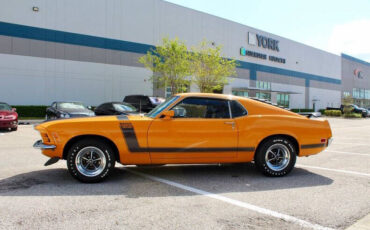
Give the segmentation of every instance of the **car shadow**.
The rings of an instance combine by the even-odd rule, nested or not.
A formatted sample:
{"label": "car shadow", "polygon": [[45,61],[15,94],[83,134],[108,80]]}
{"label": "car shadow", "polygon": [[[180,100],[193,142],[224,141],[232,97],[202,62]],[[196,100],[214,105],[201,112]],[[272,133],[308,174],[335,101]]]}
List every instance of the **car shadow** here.
{"label": "car shadow", "polygon": [[173,165],[158,167],[117,167],[107,180],[100,183],[90,184],[81,183],[72,178],[66,169],[58,168],[34,171],[17,175],[0,180],[0,196],[70,196],[93,195],[123,195],[130,198],[147,197],[181,196],[194,195],[194,194],[184,190],[176,189],[170,186],[133,174],[128,170],[141,172],[180,183],[210,192],[215,193],[251,192],[309,187],[330,185],[334,181],[331,179],[300,168],[296,168],[288,175],[284,177],[273,178],[264,176],[255,170],[254,164],[248,164],[212,165]]}
{"label": "car shadow", "polygon": [[0,133],[8,133],[13,132],[9,129],[1,128],[0,131]]}

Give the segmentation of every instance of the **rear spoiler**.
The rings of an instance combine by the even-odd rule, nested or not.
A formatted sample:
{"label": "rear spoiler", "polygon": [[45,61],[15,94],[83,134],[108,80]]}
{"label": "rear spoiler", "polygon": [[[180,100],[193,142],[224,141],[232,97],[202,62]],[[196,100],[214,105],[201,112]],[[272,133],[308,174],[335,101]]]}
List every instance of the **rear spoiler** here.
{"label": "rear spoiler", "polygon": [[321,117],[321,113],[319,112],[301,112],[297,114],[299,114],[308,117],[306,118],[317,117]]}

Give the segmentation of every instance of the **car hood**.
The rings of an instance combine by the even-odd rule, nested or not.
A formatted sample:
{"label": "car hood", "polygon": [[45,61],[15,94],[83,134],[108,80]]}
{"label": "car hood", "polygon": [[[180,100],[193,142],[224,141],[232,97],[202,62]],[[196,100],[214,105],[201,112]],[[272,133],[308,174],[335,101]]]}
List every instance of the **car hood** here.
{"label": "car hood", "polygon": [[6,110],[0,110],[0,114],[1,116],[16,115],[16,116],[19,115],[15,112]]}
{"label": "car hood", "polygon": [[36,126],[36,127],[43,128],[48,128],[54,125],[61,125],[65,123],[87,123],[108,122],[118,122],[146,120],[152,120],[152,118],[147,117],[141,114],[137,114],[135,115],[124,115],[104,116],[84,117],[80,117],[64,119],[50,120],[45,121]]}

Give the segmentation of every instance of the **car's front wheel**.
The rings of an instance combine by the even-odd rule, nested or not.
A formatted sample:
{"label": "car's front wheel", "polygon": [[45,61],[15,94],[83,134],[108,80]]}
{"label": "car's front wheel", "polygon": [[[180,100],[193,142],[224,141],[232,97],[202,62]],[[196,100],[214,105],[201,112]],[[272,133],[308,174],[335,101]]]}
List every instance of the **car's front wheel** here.
{"label": "car's front wheel", "polygon": [[296,160],[296,149],[294,144],[288,138],[282,137],[277,136],[264,141],[258,149],[255,156],[255,163],[258,169],[264,174],[268,176],[276,177],[283,176],[289,173],[294,167]]}
{"label": "car's front wheel", "polygon": [[105,179],[110,173],[113,169],[115,165],[115,160],[114,153],[110,146],[103,141],[96,139],[90,138],[92,139],[84,139],[79,141],[72,145],[68,152],[67,159],[67,166],[70,173],[73,177],[82,182],[89,183],[99,182]]}

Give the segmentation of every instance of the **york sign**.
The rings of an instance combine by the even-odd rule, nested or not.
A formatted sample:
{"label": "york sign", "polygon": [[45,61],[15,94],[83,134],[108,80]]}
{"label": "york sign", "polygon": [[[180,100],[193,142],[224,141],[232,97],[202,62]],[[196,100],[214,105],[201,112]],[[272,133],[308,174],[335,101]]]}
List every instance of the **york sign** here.
{"label": "york sign", "polygon": [[274,50],[278,52],[279,52],[279,41],[271,38],[266,37],[261,35],[248,32],[248,43],[251,45],[257,45],[260,47],[267,49]]}

